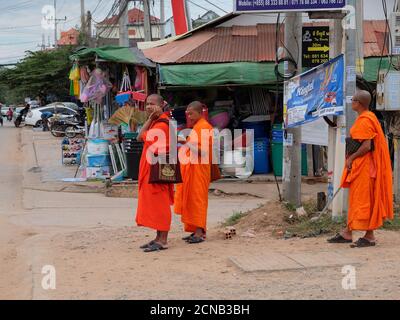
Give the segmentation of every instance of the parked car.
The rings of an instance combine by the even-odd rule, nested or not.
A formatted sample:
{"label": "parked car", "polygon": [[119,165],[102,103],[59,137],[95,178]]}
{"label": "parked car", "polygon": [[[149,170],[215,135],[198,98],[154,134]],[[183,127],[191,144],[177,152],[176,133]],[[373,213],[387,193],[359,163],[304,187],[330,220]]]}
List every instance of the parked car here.
{"label": "parked car", "polygon": [[6,117],[7,115],[8,110],[9,108],[3,105],[1,108],[1,115],[2,117]]}
{"label": "parked car", "polygon": [[62,104],[53,104],[42,107],[36,108],[32,110],[32,108],[26,117],[25,122],[26,125],[28,125],[36,127],[40,127],[42,124],[42,119],[41,117],[43,112],[50,112],[54,115],[62,119],[63,118],[67,118],[74,117],[78,116],[78,112],[71,108],[67,107]]}
{"label": "parked car", "polygon": [[77,111],[79,110],[79,106],[77,104],[70,102],[56,102],[54,103],[48,104],[47,107],[54,106],[63,106],[74,110]]}

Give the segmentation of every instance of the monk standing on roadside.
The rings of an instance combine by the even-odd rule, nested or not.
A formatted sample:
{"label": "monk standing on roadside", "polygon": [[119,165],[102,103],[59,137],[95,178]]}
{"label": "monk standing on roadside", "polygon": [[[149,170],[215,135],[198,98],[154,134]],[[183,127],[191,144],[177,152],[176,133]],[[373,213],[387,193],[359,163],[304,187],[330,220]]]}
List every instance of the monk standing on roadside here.
{"label": "monk standing on roadside", "polygon": [[331,243],[352,243],[352,231],[366,231],[365,235],[354,243],[351,247],[370,247],[376,245],[376,241],[374,231],[380,228],[386,219],[393,219],[394,215],[393,204],[392,179],[392,172],[391,163],[388,146],[382,128],[375,114],[369,111],[369,106],[371,102],[371,96],[369,92],[365,91],[358,91],[352,101],[352,109],[358,113],[358,117],[350,132],[352,139],[362,143],[358,150],[351,155],[347,155],[346,165],[342,179],[341,187],[350,189],[347,227],[343,232],[328,240]]}
{"label": "monk standing on roadside", "polygon": [[[138,136],[138,141],[144,141],[144,146],[140,162],[139,175],[139,191],[136,221],[139,226],[147,227],[157,231],[156,239],[140,247],[146,252],[153,252],[167,249],[167,239],[171,224],[171,207],[173,204],[173,184],[149,184],[151,163],[148,161],[147,154],[150,148],[155,148],[154,153],[168,152],[169,144],[169,126],[166,122],[170,119],[167,115],[163,113],[163,106],[164,102],[162,97],[158,95],[150,95],[146,101],[146,111],[149,117]],[[154,139],[147,139],[150,134],[158,135],[155,130],[166,137],[160,140],[152,141]]]}
{"label": "monk standing on roadside", "polygon": [[181,220],[184,225],[185,232],[191,232],[190,236],[182,238],[191,244],[196,244],[204,241],[206,233],[208,202],[208,195],[211,176],[212,152],[212,140],[213,128],[202,115],[203,107],[202,103],[197,101],[191,103],[187,109],[187,116],[189,120],[194,126],[191,133],[186,141],[179,141],[185,144],[180,150],[181,171],[183,182],[182,184],[177,185],[175,196],[175,213],[181,215]]}

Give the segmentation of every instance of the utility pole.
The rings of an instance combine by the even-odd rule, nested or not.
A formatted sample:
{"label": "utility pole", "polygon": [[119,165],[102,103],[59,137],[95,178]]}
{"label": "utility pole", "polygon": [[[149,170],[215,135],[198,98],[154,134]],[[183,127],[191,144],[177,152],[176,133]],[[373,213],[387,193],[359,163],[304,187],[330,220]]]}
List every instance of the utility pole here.
{"label": "utility pole", "polygon": [[120,0],[119,7],[120,12],[119,27],[119,46],[124,47],[129,47],[129,42],[128,21],[128,7],[129,1],[127,0]]}
{"label": "utility pole", "polygon": [[90,48],[93,44],[92,37],[92,15],[91,11],[88,11],[87,13],[86,20],[87,42]]}
{"label": "utility pole", "polygon": [[189,1],[187,0],[185,0],[185,6],[187,21],[188,25],[188,29],[189,31],[193,29],[193,26],[190,12],[189,5]]}
{"label": "utility pole", "polygon": [[161,24],[160,31],[160,39],[164,39],[165,37],[165,0],[160,0],[160,20]]}
{"label": "utility pole", "polygon": [[[297,207],[301,207],[301,135],[301,127],[286,129],[287,137],[284,147],[283,172],[283,192],[284,200]],[[286,12],[285,31],[285,46],[288,52],[297,60],[298,65],[297,72],[302,71],[302,63],[300,57],[302,50],[302,14],[299,12]],[[285,75],[293,72],[294,67],[289,63],[285,65]]]}
{"label": "utility pole", "polygon": [[[330,200],[340,187],[340,182],[344,164],[341,160],[345,158],[345,145],[340,136],[345,129],[345,115],[336,117],[337,128],[333,128],[329,125],[328,165],[328,197]],[[331,50],[330,51],[330,58],[333,59],[343,52],[343,31],[342,20],[338,19],[331,20],[329,33]],[[335,221],[342,216],[343,210],[343,193],[339,193],[332,204],[332,216]]]}
{"label": "utility pole", "polygon": [[63,19],[57,19],[57,0],[54,0],[54,42],[54,47],[57,48],[58,46],[58,32],[57,28],[58,22],[65,21],[67,20],[67,17],[66,17]]}
{"label": "utility pole", "polygon": [[145,41],[148,42],[148,41],[152,41],[152,29],[151,22],[150,7],[149,0],[143,0],[144,12],[144,27]]}
{"label": "utility pole", "polygon": [[[400,137],[398,136],[394,136],[393,138],[394,152],[394,170],[393,185],[394,199],[396,204],[400,204]],[[396,12],[400,12],[400,1],[398,0],[396,2]],[[400,111],[399,113],[398,111],[399,115],[395,115],[395,117],[400,117]],[[400,68],[400,63],[399,61],[398,67]]]}
{"label": "utility pole", "polygon": [[57,0],[54,0],[54,36],[55,40],[54,47],[56,48],[58,47],[57,32]]}
{"label": "utility pole", "polygon": [[[339,117],[336,141],[336,147],[334,179],[334,186],[336,191],[340,186],[340,182],[343,171],[345,167],[345,138],[350,136],[350,128],[354,125],[356,118],[356,114],[352,109],[352,98],[356,91],[356,81],[357,71],[360,72],[363,68],[363,50],[364,46],[363,39],[363,1],[357,0],[348,0],[348,7],[351,9],[347,16],[344,24],[345,30],[345,59],[346,63],[345,78],[345,117]],[[332,213],[334,219],[347,215],[348,209],[348,190],[344,190],[342,194],[337,197],[333,203]]]}
{"label": "utility pole", "polygon": [[86,42],[87,33],[86,25],[85,12],[85,0],[81,0],[81,32],[85,37],[85,44],[87,41]]}

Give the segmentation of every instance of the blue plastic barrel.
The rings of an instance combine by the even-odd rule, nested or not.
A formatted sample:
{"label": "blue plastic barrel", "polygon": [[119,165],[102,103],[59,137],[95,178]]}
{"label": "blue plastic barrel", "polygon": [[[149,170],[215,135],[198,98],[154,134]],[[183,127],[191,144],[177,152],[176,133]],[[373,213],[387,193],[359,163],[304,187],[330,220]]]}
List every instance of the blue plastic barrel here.
{"label": "blue plastic barrel", "polygon": [[269,159],[269,154],[270,142],[268,138],[264,138],[260,139],[256,139],[254,143],[254,173],[257,174],[267,174],[271,172],[271,165]]}

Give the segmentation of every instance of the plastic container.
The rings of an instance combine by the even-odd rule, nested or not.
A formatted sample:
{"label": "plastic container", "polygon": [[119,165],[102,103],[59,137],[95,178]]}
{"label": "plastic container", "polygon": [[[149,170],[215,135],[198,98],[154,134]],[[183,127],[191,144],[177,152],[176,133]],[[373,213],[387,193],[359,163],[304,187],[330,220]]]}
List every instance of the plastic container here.
{"label": "plastic container", "polygon": [[111,164],[111,159],[109,155],[88,155],[87,158],[88,167],[103,167],[110,166]]}
{"label": "plastic container", "polygon": [[254,173],[257,174],[267,174],[271,172],[271,167],[269,159],[269,152],[270,144],[269,139],[265,138],[261,139],[259,139],[255,140],[254,147]]}
{"label": "plastic container", "polygon": [[93,140],[88,140],[87,145],[88,154],[93,155],[105,155],[109,154],[109,150],[108,145],[109,147],[109,141],[104,139],[91,139]]}
{"label": "plastic container", "polygon": [[124,143],[124,149],[126,158],[127,168],[126,173],[127,177],[135,181],[137,181],[139,176],[139,171],[140,161],[143,149],[143,143],[135,140],[125,140]]}
{"label": "plastic container", "polygon": [[224,111],[220,111],[222,112],[217,112],[211,113],[209,117],[209,121],[212,126],[217,128],[220,130],[222,130],[228,127],[230,121],[230,117],[228,112]]}
{"label": "plastic container", "polygon": [[[272,160],[273,164],[272,165],[276,176],[281,177],[283,174],[283,143],[281,142],[272,142],[271,146],[272,150]],[[302,145],[302,175],[307,177],[308,173],[307,154],[307,150],[306,145]]]}
{"label": "plastic container", "polygon": [[242,126],[241,124],[242,129],[250,130],[254,130],[254,139],[267,138],[270,128],[270,121],[265,119],[267,118],[266,117],[258,116],[253,116],[242,121]]}

